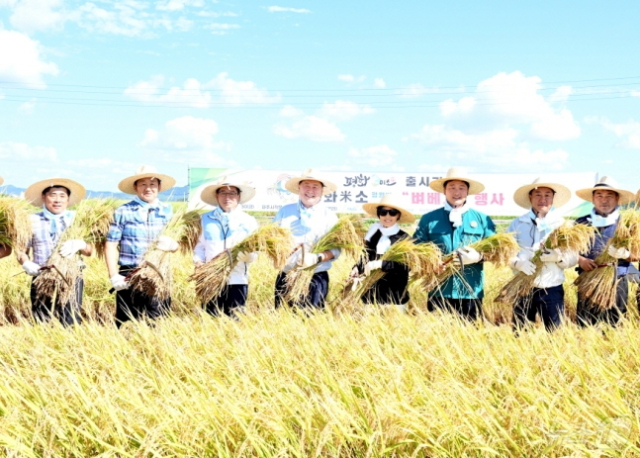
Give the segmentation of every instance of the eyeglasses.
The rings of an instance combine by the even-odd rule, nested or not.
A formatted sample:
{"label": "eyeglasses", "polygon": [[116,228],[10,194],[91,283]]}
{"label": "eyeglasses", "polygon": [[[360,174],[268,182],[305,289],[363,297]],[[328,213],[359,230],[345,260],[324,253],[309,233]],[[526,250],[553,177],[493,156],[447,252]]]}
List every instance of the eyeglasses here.
{"label": "eyeglasses", "polygon": [[239,196],[239,193],[237,192],[223,192],[225,191],[217,193],[217,195],[222,196],[231,197],[235,197]]}
{"label": "eyeglasses", "polygon": [[378,207],[377,212],[378,217],[380,217],[389,215],[393,217],[400,215],[401,212],[396,209],[386,209]]}

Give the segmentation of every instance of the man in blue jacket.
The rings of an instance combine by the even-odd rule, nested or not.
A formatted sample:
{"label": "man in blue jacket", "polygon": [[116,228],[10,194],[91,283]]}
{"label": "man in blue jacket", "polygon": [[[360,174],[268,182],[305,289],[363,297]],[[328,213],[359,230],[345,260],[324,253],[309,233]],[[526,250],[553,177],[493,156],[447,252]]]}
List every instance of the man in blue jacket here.
{"label": "man in blue jacket", "polygon": [[[614,236],[620,216],[618,210],[619,206],[631,202],[635,197],[632,192],[618,188],[613,179],[604,175],[593,187],[579,190],[575,193],[582,199],[593,203],[593,208],[590,214],[577,219],[576,223],[592,226],[597,229],[596,237],[588,253],[582,253],[578,262],[578,273],[589,272],[599,267],[594,260],[605,250],[610,239]],[[627,276],[631,264],[629,260],[630,254],[629,250],[611,245],[608,249],[608,253],[617,260],[617,279],[616,303],[614,307],[604,310],[579,293],[576,312],[578,325],[583,326],[594,325],[599,322],[604,322],[615,326],[627,312],[628,292],[628,281]]]}
{"label": "man in blue jacket", "polygon": [[495,234],[495,225],[488,216],[470,207],[466,197],[482,192],[484,185],[469,178],[461,168],[453,167],[447,173],[446,177],[430,182],[431,189],[444,194],[446,199],[445,206],[422,216],[415,234],[416,243],[435,242],[444,254],[458,252],[462,267],[459,275],[454,275],[429,293],[428,306],[429,311],[441,310],[454,311],[468,320],[476,320],[482,315],[482,301],[484,296],[483,283],[484,272],[481,254],[468,245]]}

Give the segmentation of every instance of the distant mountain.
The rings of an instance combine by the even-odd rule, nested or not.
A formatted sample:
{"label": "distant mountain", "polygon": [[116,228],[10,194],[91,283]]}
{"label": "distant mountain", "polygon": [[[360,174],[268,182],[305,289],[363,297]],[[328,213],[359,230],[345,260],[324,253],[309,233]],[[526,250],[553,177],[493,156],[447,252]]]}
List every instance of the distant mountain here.
{"label": "distant mountain", "polygon": [[[181,187],[175,187],[165,192],[160,192],[160,199],[165,202],[171,201],[172,202],[179,202],[188,200],[189,189],[188,185]],[[87,198],[114,198],[124,200],[131,200],[131,195],[119,192],[95,191],[87,190]],[[0,192],[8,195],[19,196],[23,194],[26,188],[18,188],[11,185],[8,185],[0,187]]]}

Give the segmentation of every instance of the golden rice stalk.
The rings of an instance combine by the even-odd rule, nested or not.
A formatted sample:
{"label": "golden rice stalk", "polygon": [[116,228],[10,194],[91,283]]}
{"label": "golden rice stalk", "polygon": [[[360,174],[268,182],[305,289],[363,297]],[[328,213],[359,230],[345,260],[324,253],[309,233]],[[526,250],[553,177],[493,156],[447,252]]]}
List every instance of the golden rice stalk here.
{"label": "golden rice stalk", "polygon": [[78,278],[82,275],[83,264],[77,254],[64,259],[59,252],[61,247],[67,240],[79,239],[94,245],[98,252],[103,251],[103,245],[117,202],[112,199],[103,200],[99,199],[91,200],[86,199],[75,206],[76,213],[73,223],[62,233],[58,242],[42,271],[34,280],[38,297],[43,298],[56,296],[58,303],[62,304],[71,303],[76,306],[75,286]]}
{"label": "golden rice stalk", "polygon": [[181,252],[187,254],[193,251],[197,243],[201,233],[201,222],[202,212],[197,210],[186,211],[183,216],[184,230],[181,238],[176,240],[180,247]]}
{"label": "golden rice stalk", "polygon": [[[173,253],[156,249],[157,239],[151,245],[144,257],[139,269],[131,275],[129,282],[132,288],[141,291],[150,296],[157,296],[160,300],[165,301],[171,296],[172,280],[173,275],[171,262]],[[163,229],[160,234],[171,238],[179,243],[187,240],[191,240],[192,235],[188,235],[193,225],[192,215],[186,217],[187,213],[183,208],[175,212],[173,216]]]}
{"label": "golden rice stalk", "polygon": [[[545,250],[558,249],[564,252],[574,252],[581,253],[589,250],[594,239],[596,231],[594,227],[580,224],[576,224],[572,221],[566,221],[552,232],[547,238],[544,243]],[[539,259],[544,251],[538,249],[530,261],[536,266],[536,272],[532,275],[527,275],[521,272],[516,273],[512,279],[502,288],[496,299],[497,302],[501,302],[507,304],[512,304],[516,302],[519,297],[528,295],[534,286],[536,277],[541,273],[544,263]]]}
{"label": "golden rice stalk", "polygon": [[[468,246],[478,251],[483,257],[484,261],[494,263],[498,267],[506,266],[519,250],[519,246],[513,234],[509,233],[499,233],[473,243]],[[442,284],[452,276],[460,273],[461,267],[459,262],[456,262],[459,255],[455,251],[444,257],[442,272],[438,275],[437,284]]]}
{"label": "golden rice stalk", "polygon": [[[381,256],[380,260],[400,263],[406,265],[410,270],[409,283],[420,281],[425,282],[427,287],[435,287],[435,282],[436,274],[442,261],[440,249],[436,245],[431,242],[427,243],[415,244],[412,239],[406,238],[391,245],[387,251]],[[348,281],[343,290],[342,299],[352,303],[358,300],[382,278],[385,273],[379,269],[365,277],[361,277],[355,281]]]}
{"label": "golden rice stalk", "polygon": [[0,196],[0,244],[11,247],[15,252],[24,253],[29,242],[32,236],[32,226],[29,215],[32,212],[30,204],[23,199],[16,198],[8,196]]}
{"label": "golden rice stalk", "polygon": [[[312,246],[310,253],[321,253],[328,250],[335,249],[340,249],[344,255],[359,258],[363,252],[364,248],[363,242],[366,231],[359,217],[349,216],[345,216],[340,218],[334,226]],[[285,298],[291,302],[298,302],[304,298],[308,293],[310,284],[314,273],[314,267],[304,269],[297,267],[287,273]],[[300,250],[301,259],[304,255],[305,251],[303,246],[299,246],[296,250]]]}
{"label": "golden rice stalk", "polygon": [[640,214],[633,209],[621,211],[617,227],[614,236],[609,240],[601,254],[594,260],[598,267],[591,271],[581,273],[574,283],[578,288],[579,294],[590,301],[595,307],[601,310],[608,310],[616,305],[616,291],[618,282],[617,275],[617,259],[608,254],[608,246],[622,247],[627,248],[631,254],[631,259],[638,259],[640,255]]}
{"label": "golden rice stalk", "polygon": [[219,296],[226,285],[233,267],[237,261],[237,257],[240,252],[264,252],[272,261],[276,269],[282,269],[290,253],[291,242],[292,238],[290,230],[274,224],[268,224],[261,227],[230,249],[224,251],[206,263],[197,267],[189,279],[196,283],[196,293],[201,302],[206,304],[214,298]]}

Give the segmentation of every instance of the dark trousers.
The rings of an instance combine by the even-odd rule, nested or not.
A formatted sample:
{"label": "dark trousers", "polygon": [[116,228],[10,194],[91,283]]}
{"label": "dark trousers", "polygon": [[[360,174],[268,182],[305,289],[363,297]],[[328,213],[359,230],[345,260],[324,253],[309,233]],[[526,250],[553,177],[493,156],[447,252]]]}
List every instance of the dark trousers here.
{"label": "dark trousers", "polygon": [[67,303],[61,305],[57,300],[55,306],[51,297],[38,297],[36,288],[33,279],[30,290],[30,295],[32,307],[32,313],[33,317],[36,322],[49,322],[54,315],[63,326],[68,326],[81,323],[81,316],[80,312],[82,303],[84,283],[82,277],[77,277],[75,284],[75,298]]}
{"label": "dark trousers", "polygon": [[205,309],[208,314],[218,317],[223,314],[230,317],[236,317],[238,313],[243,313],[248,291],[248,285],[239,285],[226,285],[220,295],[205,304]]}
{"label": "dark trousers", "polygon": [[428,311],[433,312],[437,310],[442,310],[450,312],[455,312],[461,316],[461,317],[470,321],[475,321],[482,316],[482,299],[458,299],[436,296],[434,297],[430,297],[427,304]]}
{"label": "dark trousers", "polygon": [[514,306],[513,315],[513,325],[515,329],[521,328],[528,322],[535,322],[537,314],[539,314],[547,331],[551,331],[558,327],[562,323],[564,314],[564,290],[562,285],[546,288],[533,288],[532,292],[526,296],[520,297]]}
{"label": "dark trousers", "polygon": [[[126,322],[132,320],[137,320],[143,318],[154,320],[160,317],[168,314],[171,304],[171,297],[165,301],[161,301],[157,296],[150,296],[141,291],[136,290],[131,287],[130,288],[116,292],[116,311],[115,316],[116,326],[119,327]],[[133,269],[132,267],[121,267],[119,273],[124,276],[128,275]]]}
{"label": "dark trousers", "polygon": [[612,326],[616,326],[622,317],[626,315],[628,298],[628,280],[626,276],[622,276],[617,285],[615,306],[606,310],[601,310],[589,300],[578,295],[577,309],[576,312],[577,323],[582,327],[594,325],[600,322],[608,324]]}
{"label": "dark trousers", "polygon": [[279,273],[276,279],[275,288],[275,307],[278,308],[283,304],[287,302],[289,306],[300,308],[305,308],[324,309],[329,286],[329,277],[328,272],[322,272],[314,273],[311,282],[308,295],[303,300],[292,303],[289,303],[284,299],[287,292],[286,281],[287,274],[283,272]]}

